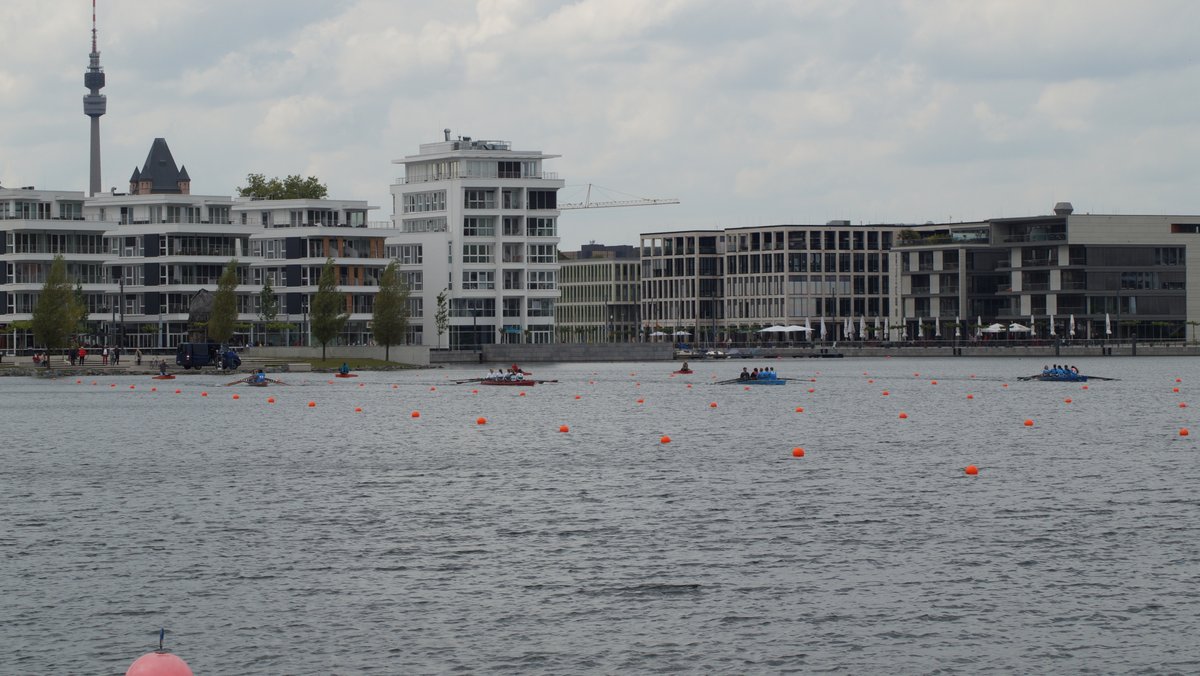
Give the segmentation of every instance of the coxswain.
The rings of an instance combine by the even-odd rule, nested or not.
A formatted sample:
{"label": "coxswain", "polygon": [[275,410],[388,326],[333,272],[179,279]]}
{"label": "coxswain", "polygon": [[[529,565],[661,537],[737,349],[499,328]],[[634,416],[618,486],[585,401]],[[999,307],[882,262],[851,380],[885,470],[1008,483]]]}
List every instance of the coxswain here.
{"label": "coxswain", "polygon": [[685,360],[685,363],[684,361],[680,370],[683,371],[689,371],[690,369],[688,364]]}
{"label": "coxswain", "polygon": [[163,376],[167,375],[167,364],[165,359],[159,361],[158,366],[159,371],[159,375]]}

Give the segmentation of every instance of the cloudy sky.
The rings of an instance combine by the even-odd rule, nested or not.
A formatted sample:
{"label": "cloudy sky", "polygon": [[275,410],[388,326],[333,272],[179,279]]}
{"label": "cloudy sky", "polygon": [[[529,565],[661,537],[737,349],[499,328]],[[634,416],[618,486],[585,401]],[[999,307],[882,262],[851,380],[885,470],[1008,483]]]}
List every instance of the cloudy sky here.
{"label": "cloudy sky", "polygon": [[[582,198],[583,185],[595,184],[594,198],[675,197],[681,205],[564,212],[559,226],[565,250],[589,241],[633,244],[639,232],[784,223],[944,221],[1048,213],[1056,200],[1071,200],[1080,213],[1200,213],[1200,55],[1194,30],[1200,25],[1200,4],[1194,1],[916,0],[792,0],[476,0],[98,0],[99,36],[109,113],[102,118],[103,184],[124,190],[155,136],[164,136],[191,176],[196,194],[231,194],[248,173],[316,175],[329,185],[331,197],[369,200],[381,221],[391,216],[390,184],[403,172],[392,163],[452,129],[455,135],[512,141],[513,147],[562,155],[545,166],[566,180],[566,201]],[[92,11],[88,0],[3,0],[0,17],[0,183],[81,190],[87,186],[88,124],[81,105]]]}

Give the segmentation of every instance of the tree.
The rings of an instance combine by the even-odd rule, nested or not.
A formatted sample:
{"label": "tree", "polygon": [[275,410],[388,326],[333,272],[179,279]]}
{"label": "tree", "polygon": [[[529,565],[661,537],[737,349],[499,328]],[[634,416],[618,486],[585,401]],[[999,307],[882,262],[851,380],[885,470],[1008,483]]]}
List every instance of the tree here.
{"label": "tree", "polygon": [[344,296],[336,290],[334,262],[332,258],[327,258],[318,281],[318,289],[311,301],[311,325],[312,335],[322,344],[322,361],[326,358],[326,345],[336,338],[341,332],[349,317],[344,311]]}
{"label": "tree", "polygon": [[62,255],[57,255],[53,260],[44,285],[38,297],[32,315],[31,325],[36,343],[46,348],[47,356],[53,351],[67,346],[79,323],[80,311],[75,293],[67,276],[66,262]]}
{"label": "tree", "polygon": [[78,318],[77,327],[74,333],[86,333],[88,329],[87,324],[89,314],[87,300],[81,283],[77,281],[74,290],[74,297],[78,311]]}
{"label": "tree", "polygon": [[441,336],[446,333],[448,326],[449,313],[448,308],[448,290],[444,290],[437,295],[436,300],[435,324],[438,335],[438,347],[441,347]]}
{"label": "tree", "polygon": [[281,180],[277,176],[267,180],[264,175],[251,173],[246,176],[247,186],[237,188],[240,196],[272,200],[291,199],[321,199],[326,197],[328,193],[326,186],[313,176],[303,179],[298,175],[290,175]]}
{"label": "tree", "polygon": [[220,276],[216,292],[213,297],[212,308],[207,325],[207,334],[209,339],[222,343],[228,342],[234,333],[238,312],[236,292],[236,287],[238,283],[237,270],[237,259],[231,259]]}
{"label": "tree", "polygon": [[264,282],[263,287],[259,294],[260,300],[260,307],[259,318],[265,324],[269,324],[274,323],[278,315],[279,307],[279,302],[268,277]]}
{"label": "tree", "polygon": [[392,260],[382,273],[379,291],[375,297],[372,326],[372,332],[375,342],[385,347],[385,361],[390,361],[390,346],[402,343],[407,333],[409,310],[409,291],[400,274],[397,261]]}

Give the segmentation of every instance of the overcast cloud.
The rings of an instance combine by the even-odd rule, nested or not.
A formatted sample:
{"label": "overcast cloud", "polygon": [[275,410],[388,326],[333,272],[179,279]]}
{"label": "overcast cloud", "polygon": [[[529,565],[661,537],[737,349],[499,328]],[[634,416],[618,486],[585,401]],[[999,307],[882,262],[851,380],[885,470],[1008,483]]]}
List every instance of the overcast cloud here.
{"label": "overcast cloud", "polygon": [[[1048,213],[1056,200],[1071,200],[1081,213],[1200,213],[1199,67],[1194,30],[1200,23],[1200,2],[1181,1],[925,0],[901,2],[839,0],[794,2],[703,0],[499,0],[416,2],[357,0],[98,0],[99,37],[109,111],[102,119],[103,184],[123,191],[157,135],[166,138],[200,194],[232,194],[247,173],[318,175],[336,198],[367,199],[381,221],[392,214],[389,186],[403,171],[392,163],[452,129],[455,135],[512,141],[515,147],[562,155],[545,166],[567,181],[566,201],[580,199],[584,184],[600,185],[593,198],[678,197],[682,205],[564,212],[559,228],[565,250],[589,241],[634,244],[640,232],[785,223],[945,221]],[[3,185],[83,190],[87,185],[88,124],[80,103],[90,41],[90,2],[6,0],[0,6],[0,174]]]}

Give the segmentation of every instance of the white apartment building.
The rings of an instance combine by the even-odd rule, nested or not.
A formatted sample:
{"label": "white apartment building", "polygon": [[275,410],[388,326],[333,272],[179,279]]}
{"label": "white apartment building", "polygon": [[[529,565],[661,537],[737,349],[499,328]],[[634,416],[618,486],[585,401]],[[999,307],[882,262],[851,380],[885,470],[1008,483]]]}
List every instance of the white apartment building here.
{"label": "white apartment building", "polygon": [[[388,256],[398,258],[408,277],[419,316],[413,315],[414,332],[428,346],[470,350],[490,343],[552,342],[558,286],[558,221],[557,194],[564,182],[542,168],[544,161],[558,156],[536,151],[515,151],[508,141],[472,140],[469,136],[452,139],[447,129],[444,141],[420,145],[419,153],[394,162],[403,165],[406,173],[391,187],[396,234],[388,238]],[[439,335],[437,327],[438,297],[443,293],[448,317],[447,335]]]}
{"label": "white apartment building", "polygon": [[637,339],[639,335],[640,261],[638,248],[630,245],[608,246],[591,244],[583,246],[579,252],[563,252],[559,283],[560,298],[555,312],[559,342],[583,342],[588,343],[623,342]]}

